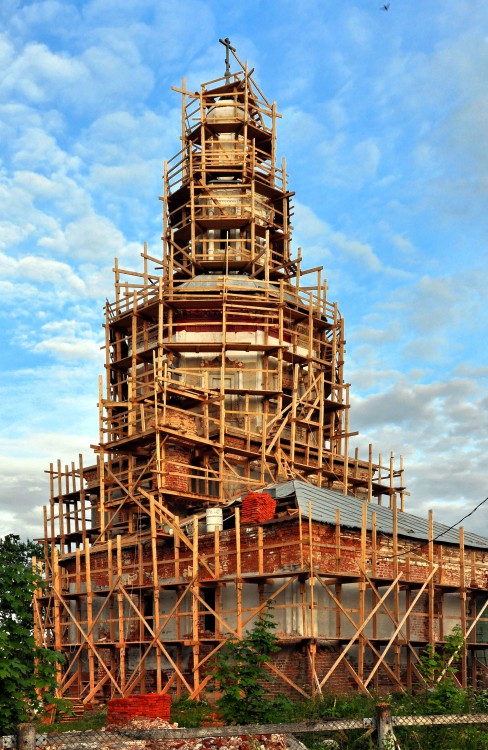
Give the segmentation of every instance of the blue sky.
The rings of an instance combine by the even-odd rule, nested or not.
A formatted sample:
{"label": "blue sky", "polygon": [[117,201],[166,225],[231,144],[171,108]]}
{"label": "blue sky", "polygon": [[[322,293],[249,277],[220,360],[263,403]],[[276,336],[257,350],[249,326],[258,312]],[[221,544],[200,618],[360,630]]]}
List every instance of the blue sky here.
{"label": "blue sky", "polygon": [[[58,457],[68,464],[98,440],[97,377],[102,370],[102,307],[113,295],[112,259],[117,255],[124,267],[137,268],[143,241],[158,255],[161,231],[162,163],[179,150],[180,99],[171,89],[185,76],[191,89],[224,73],[224,51],[217,39],[229,35],[240,57],[254,67],[257,82],[283,115],[278,132],[278,152],[287,158],[290,186],[295,192],[294,247],[302,246],[305,266],[324,265],[331,300],[337,300],[346,320],[346,377],[352,385],[351,429],[360,431],[361,450],[373,441],[375,453],[405,455],[409,510],[424,515],[432,507],[437,520],[453,523],[488,494],[487,465],[488,445],[487,269],[488,121],[488,3],[484,0],[392,0],[388,12],[380,10],[381,0],[247,0],[246,4],[215,0],[90,0],[2,0],[0,7],[0,320],[2,375],[0,383],[0,534],[14,532],[39,537],[48,485],[44,470]],[[488,535],[488,503],[466,522],[466,527]]]}

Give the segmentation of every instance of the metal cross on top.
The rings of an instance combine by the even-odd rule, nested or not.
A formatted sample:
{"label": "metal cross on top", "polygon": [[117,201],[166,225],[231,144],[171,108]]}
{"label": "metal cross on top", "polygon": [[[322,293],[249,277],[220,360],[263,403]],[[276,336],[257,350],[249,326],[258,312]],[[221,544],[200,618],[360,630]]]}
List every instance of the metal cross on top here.
{"label": "metal cross on top", "polygon": [[229,38],[221,39],[220,37],[219,42],[222,43],[226,48],[226,59],[225,57],[226,67],[225,74],[226,82],[228,83],[230,79],[230,51],[235,52],[235,48],[232,46]]}

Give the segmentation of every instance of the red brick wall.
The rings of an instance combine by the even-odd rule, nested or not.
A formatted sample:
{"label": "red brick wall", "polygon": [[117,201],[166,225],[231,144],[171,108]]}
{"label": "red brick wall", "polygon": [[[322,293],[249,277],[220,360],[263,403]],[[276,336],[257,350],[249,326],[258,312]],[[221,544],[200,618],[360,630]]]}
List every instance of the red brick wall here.
{"label": "red brick wall", "polygon": [[[190,490],[190,481],[189,477],[190,471],[189,466],[191,463],[191,450],[182,446],[170,445],[166,450],[163,481],[163,486],[167,489],[177,492],[186,493]],[[193,431],[195,426],[193,423]]]}
{"label": "red brick wall", "polygon": [[170,715],[170,697],[167,695],[152,694],[136,695],[125,698],[111,699],[107,705],[107,720],[109,724],[119,724],[126,723],[135,717],[159,718],[169,721]]}
{"label": "red brick wall", "polygon": [[[312,678],[310,657],[305,647],[301,646],[284,646],[278,654],[273,657],[273,662],[285,675],[306,692],[310,693],[313,682]],[[355,680],[342,662],[337,668],[322,690],[326,692],[345,693],[358,689]],[[340,653],[338,649],[327,645],[317,645],[315,659],[316,672],[320,679],[325,675],[336,660]],[[270,696],[286,695],[294,700],[299,699],[300,694],[291,686],[278,677],[274,682],[266,684],[266,689]],[[379,669],[379,685],[385,688],[394,687],[393,683],[385,672]],[[366,673],[371,670],[373,663],[367,665]],[[350,655],[348,660],[356,669]]]}
{"label": "red brick wall", "polygon": [[[341,573],[357,575],[360,550],[360,535],[358,531],[341,529],[339,554],[335,548],[335,527],[324,524],[313,523],[312,536],[314,564],[318,572],[325,574]],[[298,519],[291,519],[285,522],[266,524],[262,527],[264,536],[263,568],[266,574],[279,570],[293,570],[300,566]],[[403,573],[403,581],[424,582],[428,572],[427,546],[419,547],[410,540],[398,539],[398,571]],[[460,585],[459,547],[434,544],[434,562],[440,565],[436,578],[436,583]],[[367,570],[375,577],[389,579],[394,577],[393,545],[390,537],[377,534],[376,569],[372,570],[372,558],[369,539],[366,564]],[[258,525],[252,524],[241,527],[241,564],[243,573],[257,572]],[[139,581],[137,551],[129,548],[123,550],[123,571],[134,575],[133,584],[148,583],[152,579],[151,546],[146,544],[143,548],[143,580]],[[235,530],[227,530],[220,533],[220,568],[222,574],[234,574],[236,570]],[[173,579],[175,574],[173,540],[166,542],[158,542],[158,579]],[[98,586],[108,585],[107,561],[106,552],[91,551],[92,574]],[[488,587],[486,570],[476,569],[477,580],[471,582],[470,550],[465,553],[465,584],[482,588]],[[199,537],[199,553],[207,559],[210,564],[214,565],[214,537],[212,533]],[[192,552],[182,545],[180,551],[180,572],[192,566]],[[302,522],[303,558],[309,560],[308,522]],[[478,564],[488,565],[488,552],[476,550],[473,557]],[[66,561],[66,567],[74,578],[74,562]],[[207,570],[201,569],[201,579],[210,577]],[[406,554],[415,545],[415,553],[411,555]],[[85,581],[83,565],[80,580]],[[113,567],[116,571],[115,551],[113,557]]]}
{"label": "red brick wall", "polygon": [[[313,683],[310,656],[305,645],[300,644],[286,645],[281,644],[280,652],[273,655],[272,659],[275,666],[290,680],[299,688],[310,694]],[[331,692],[339,694],[357,690],[357,684],[343,662],[337,668],[323,689],[326,692]],[[315,661],[316,671],[320,681],[341,654],[339,650],[332,645],[318,644],[316,648]],[[264,683],[264,687],[268,696],[273,697],[285,695],[294,700],[299,700],[301,695],[294,687],[270,670],[269,671],[272,681]],[[379,669],[378,674],[379,689],[385,691],[395,689],[395,685],[384,669]],[[369,672],[373,666],[372,662],[365,659],[365,674]],[[349,654],[348,661],[357,669],[353,655]],[[185,677],[191,685],[192,679],[192,672],[186,672]],[[388,661],[390,668],[394,669],[393,658],[393,653]],[[150,673],[156,679],[155,672],[146,673],[146,684]],[[202,648],[200,658],[206,653],[206,649]],[[212,662],[208,662],[203,671],[205,672]],[[213,700],[212,693],[208,692],[206,696]]]}

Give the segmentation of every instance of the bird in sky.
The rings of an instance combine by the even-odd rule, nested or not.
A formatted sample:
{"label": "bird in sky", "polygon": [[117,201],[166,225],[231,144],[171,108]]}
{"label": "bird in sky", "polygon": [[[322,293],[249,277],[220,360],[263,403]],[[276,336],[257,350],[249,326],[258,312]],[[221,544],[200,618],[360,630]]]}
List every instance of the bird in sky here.
{"label": "bird in sky", "polygon": [[390,4],[389,2],[380,7],[381,10],[388,11],[390,6]]}

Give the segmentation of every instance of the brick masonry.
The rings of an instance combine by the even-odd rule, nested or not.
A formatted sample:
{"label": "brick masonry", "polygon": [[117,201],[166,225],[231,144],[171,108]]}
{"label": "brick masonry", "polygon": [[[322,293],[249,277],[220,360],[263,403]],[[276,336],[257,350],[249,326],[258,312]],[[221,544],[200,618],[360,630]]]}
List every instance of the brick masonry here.
{"label": "brick masonry", "polygon": [[144,695],[135,695],[125,698],[110,699],[107,705],[107,722],[110,724],[122,724],[128,722],[135,717],[158,718],[170,721],[170,696],[153,693]]}
{"label": "brick masonry", "polygon": [[242,501],[241,519],[243,524],[252,523],[262,523],[271,519],[274,517],[276,506],[276,500],[272,498],[270,494],[266,492],[257,493],[253,492],[246,494]]}

